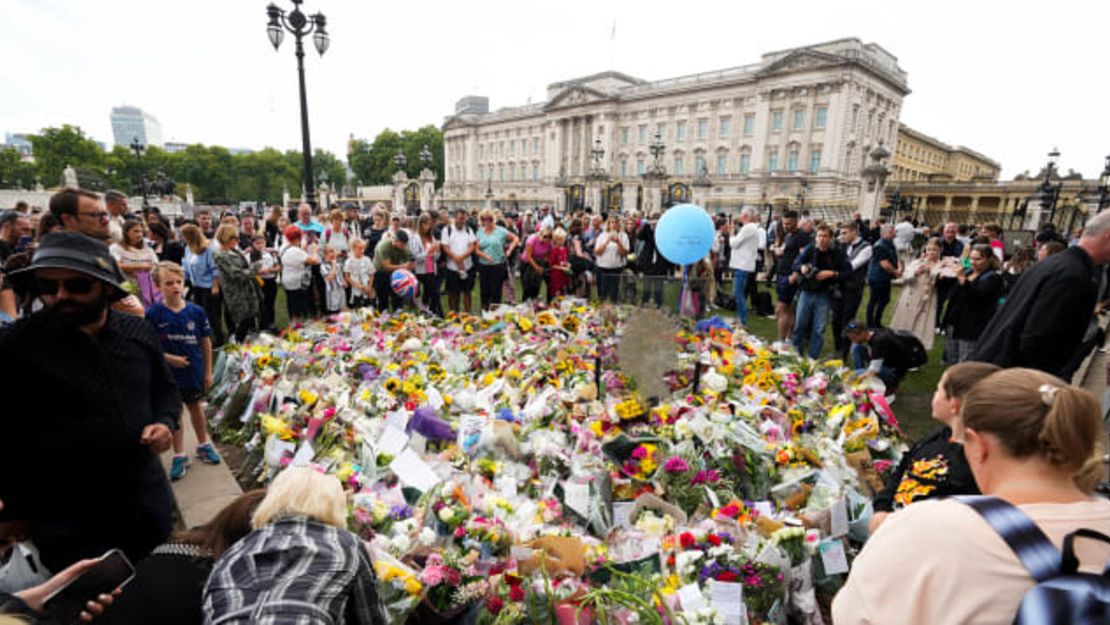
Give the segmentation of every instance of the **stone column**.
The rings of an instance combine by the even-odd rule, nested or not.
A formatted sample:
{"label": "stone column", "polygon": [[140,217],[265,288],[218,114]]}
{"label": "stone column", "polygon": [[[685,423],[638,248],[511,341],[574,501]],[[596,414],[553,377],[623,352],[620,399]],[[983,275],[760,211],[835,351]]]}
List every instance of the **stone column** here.
{"label": "stone column", "polygon": [[944,218],[946,222],[950,220],[952,205],[952,200],[953,198],[951,194],[945,194],[944,214]]}
{"label": "stone column", "polygon": [[393,175],[393,201],[392,212],[403,211],[407,208],[405,205],[404,190],[408,180],[407,176],[404,172],[400,170]]}
{"label": "stone column", "polygon": [[420,206],[422,213],[431,210],[434,206],[435,186],[436,176],[434,172],[425,167],[421,172],[419,180],[420,182]]}

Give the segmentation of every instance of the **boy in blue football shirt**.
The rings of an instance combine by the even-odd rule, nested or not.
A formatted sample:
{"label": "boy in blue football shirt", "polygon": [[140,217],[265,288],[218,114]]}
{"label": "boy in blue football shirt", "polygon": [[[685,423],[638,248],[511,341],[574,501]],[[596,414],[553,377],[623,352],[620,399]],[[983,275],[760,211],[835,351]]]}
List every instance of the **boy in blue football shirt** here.
{"label": "boy in blue football shirt", "polygon": [[[147,309],[146,317],[153,325],[162,345],[167,362],[171,368],[188,412],[199,444],[196,451],[197,457],[208,464],[219,464],[221,458],[209,440],[201,401],[212,383],[212,355],[211,328],[204,309],[184,300],[184,270],[180,265],[170,262],[158,262],[154,272],[155,283],[164,299]],[[170,474],[171,480],[177,480],[184,476],[189,464],[188,456],[184,452],[184,431],[180,427],[173,435],[173,456]]]}

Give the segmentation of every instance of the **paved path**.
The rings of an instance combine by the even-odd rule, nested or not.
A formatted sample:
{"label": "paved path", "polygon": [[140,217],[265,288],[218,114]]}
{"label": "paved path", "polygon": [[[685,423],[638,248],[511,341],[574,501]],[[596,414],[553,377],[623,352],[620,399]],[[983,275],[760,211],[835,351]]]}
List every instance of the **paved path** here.
{"label": "paved path", "polygon": [[[185,432],[185,452],[190,456],[191,464],[187,474],[180,480],[171,483],[175,498],[175,503],[184,527],[191,528],[208,522],[216,513],[241,494],[242,490],[226,463],[215,465],[209,465],[195,458],[196,440],[187,413],[182,411],[181,422]],[[168,476],[172,455],[172,450],[163,454],[162,460]]]}

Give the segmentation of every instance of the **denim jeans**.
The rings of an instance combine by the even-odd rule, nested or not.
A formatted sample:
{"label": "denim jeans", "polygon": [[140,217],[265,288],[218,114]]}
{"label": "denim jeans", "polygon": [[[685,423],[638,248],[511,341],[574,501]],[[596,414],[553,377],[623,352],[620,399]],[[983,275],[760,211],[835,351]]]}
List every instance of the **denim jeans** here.
{"label": "denim jeans", "polygon": [[870,295],[867,307],[866,316],[866,322],[870,328],[882,328],[882,317],[886,307],[890,300],[891,296],[891,281],[878,281],[869,283],[870,289]]}
{"label": "denim jeans", "polygon": [[733,292],[736,308],[737,317],[742,325],[748,326],[748,310],[746,298],[746,287],[750,272],[736,268],[734,271]]}
{"label": "denim jeans", "polygon": [[603,301],[607,300],[611,302],[616,303],[619,297],[620,287],[620,274],[622,270],[619,268],[604,268],[598,267],[598,297],[599,301]]}
{"label": "denim jeans", "polygon": [[803,348],[808,335],[809,343],[808,355],[812,358],[819,358],[823,346],[824,334],[828,319],[831,302],[831,294],[827,291],[803,291],[800,294],[797,306],[792,342],[799,354],[803,354]]}

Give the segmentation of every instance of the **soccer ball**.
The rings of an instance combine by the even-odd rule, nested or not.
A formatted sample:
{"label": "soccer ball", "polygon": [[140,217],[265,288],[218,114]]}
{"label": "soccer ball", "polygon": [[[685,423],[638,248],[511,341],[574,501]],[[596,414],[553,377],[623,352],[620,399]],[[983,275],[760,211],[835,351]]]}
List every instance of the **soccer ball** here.
{"label": "soccer ball", "polygon": [[396,294],[403,299],[411,299],[415,297],[418,285],[418,281],[415,275],[410,271],[403,269],[398,269],[393,272],[391,278],[391,287]]}

